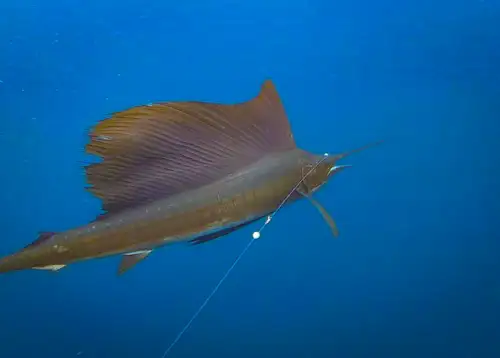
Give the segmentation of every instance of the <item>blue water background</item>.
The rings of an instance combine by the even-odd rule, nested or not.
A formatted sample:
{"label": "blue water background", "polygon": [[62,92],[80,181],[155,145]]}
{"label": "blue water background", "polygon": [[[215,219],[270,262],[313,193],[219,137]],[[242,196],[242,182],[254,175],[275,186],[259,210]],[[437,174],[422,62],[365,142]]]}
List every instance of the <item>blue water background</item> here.
{"label": "blue water background", "polygon": [[[84,190],[82,163],[89,159],[83,152],[88,128],[114,111],[159,100],[198,100],[234,103],[254,97],[264,79],[272,78],[283,100],[299,146],[314,153],[340,152],[383,138],[385,144],[345,160],[354,166],[336,177],[315,196],[335,217],[342,235],[335,240],[313,206],[304,201],[281,211],[172,351],[170,357],[345,357],[416,358],[429,357],[500,358],[499,207],[500,129],[500,0],[264,1],[75,1],[4,0],[0,4],[0,229],[0,255],[11,253],[34,240],[38,231],[61,231],[90,221],[99,211],[99,202]],[[254,226],[198,248],[179,245],[160,250],[121,278],[115,277],[118,257],[76,264],[57,273],[29,271],[0,276],[0,358],[132,357],[158,358],[249,240]]]}

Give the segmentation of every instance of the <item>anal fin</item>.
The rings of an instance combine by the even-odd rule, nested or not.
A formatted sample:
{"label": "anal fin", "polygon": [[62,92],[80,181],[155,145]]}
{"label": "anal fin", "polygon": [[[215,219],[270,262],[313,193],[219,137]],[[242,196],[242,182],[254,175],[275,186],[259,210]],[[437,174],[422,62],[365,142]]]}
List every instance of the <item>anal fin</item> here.
{"label": "anal fin", "polygon": [[153,250],[142,250],[144,251],[140,251],[124,254],[120,263],[118,270],[118,275],[120,275],[124,273],[133,267],[138,263],[147,257],[152,251]]}

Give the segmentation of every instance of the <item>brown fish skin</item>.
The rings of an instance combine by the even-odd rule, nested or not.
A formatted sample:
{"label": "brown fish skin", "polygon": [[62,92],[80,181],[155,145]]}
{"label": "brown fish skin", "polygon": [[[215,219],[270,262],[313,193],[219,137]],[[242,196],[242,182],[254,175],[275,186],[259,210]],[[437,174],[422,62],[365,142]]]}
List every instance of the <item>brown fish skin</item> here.
{"label": "brown fish skin", "polygon": [[[190,240],[211,230],[221,230],[229,225],[250,221],[273,212],[313,166],[317,164],[321,157],[296,149],[291,151],[272,154],[220,181],[133,209],[78,228],[54,235],[40,244],[32,245],[17,253],[0,260],[0,272],[65,265],[78,261],[106,256],[143,250],[150,250],[172,242]],[[320,164],[302,183],[311,192],[326,182],[335,163],[335,156]],[[287,204],[303,197],[295,193],[287,200]]]}
{"label": "brown fish skin", "polygon": [[102,161],[85,167],[90,192],[102,201],[102,208],[106,213],[90,224],[60,233],[42,233],[37,240],[18,252],[0,260],[0,273],[31,268],[57,270],[72,262],[118,254],[125,254],[117,272],[123,273],[148,256],[151,250],[169,243],[184,241],[199,244],[227,234],[275,211],[290,194],[287,204],[313,192],[344,167],[335,165],[337,161],[366,147],[326,158],[303,151],[296,146],[289,123],[277,91],[271,81],[265,81],[258,95],[247,102],[229,105],[199,102],[167,102],[135,107],[116,113],[96,125],[90,133],[90,142],[86,147],[86,153],[99,156]]}

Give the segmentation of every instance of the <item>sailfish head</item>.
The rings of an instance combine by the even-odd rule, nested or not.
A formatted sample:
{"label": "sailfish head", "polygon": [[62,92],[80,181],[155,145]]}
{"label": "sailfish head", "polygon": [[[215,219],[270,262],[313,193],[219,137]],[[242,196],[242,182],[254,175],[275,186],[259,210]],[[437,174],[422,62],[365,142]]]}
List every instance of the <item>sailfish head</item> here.
{"label": "sailfish head", "polygon": [[310,172],[304,173],[304,178],[303,183],[308,193],[312,193],[324,185],[331,178],[336,174],[353,165],[347,164],[338,164],[339,161],[350,155],[382,143],[383,142],[379,141],[343,153],[332,155],[326,153],[322,156],[315,156],[316,160],[314,165],[308,164],[304,170],[309,169]]}
{"label": "sailfish head", "polygon": [[312,155],[312,161],[307,163],[302,169],[303,173],[301,182],[296,190],[299,195],[308,199],[313,206],[319,211],[325,221],[329,226],[334,237],[339,236],[339,231],[334,220],[324,207],[317,201],[313,198],[311,194],[328,182],[329,179],[346,168],[351,167],[349,164],[338,164],[338,161],[350,155],[382,143],[382,140],[353,150],[334,155],[330,155],[326,153],[322,156],[318,155]]}

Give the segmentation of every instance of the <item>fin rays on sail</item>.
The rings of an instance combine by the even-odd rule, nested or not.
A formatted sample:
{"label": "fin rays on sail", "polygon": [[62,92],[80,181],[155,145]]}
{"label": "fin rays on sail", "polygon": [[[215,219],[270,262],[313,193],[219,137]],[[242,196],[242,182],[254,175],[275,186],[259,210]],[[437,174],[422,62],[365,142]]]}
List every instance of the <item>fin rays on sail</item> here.
{"label": "fin rays on sail", "polygon": [[229,105],[199,102],[170,102],[136,107],[117,113],[97,124],[90,134],[91,141],[86,148],[87,153],[100,156],[103,161],[87,165],[86,172],[90,191],[103,201],[103,210],[114,213],[213,182],[261,158],[269,153],[294,149],[295,145],[286,115],[278,95],[271,81],[266,81],[257,97],[244,103]]}

